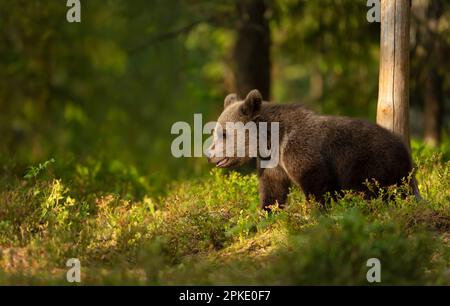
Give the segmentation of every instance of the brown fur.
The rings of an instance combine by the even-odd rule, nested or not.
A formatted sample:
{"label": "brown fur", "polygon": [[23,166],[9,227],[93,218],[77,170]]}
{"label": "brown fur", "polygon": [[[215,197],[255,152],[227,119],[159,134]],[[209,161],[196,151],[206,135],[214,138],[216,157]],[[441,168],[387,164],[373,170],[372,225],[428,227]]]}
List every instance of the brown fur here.
{"label": "brown fur", "polygon": [[[402,179],[407,177],[412,170],[412,163],[408,149],[400,137],[381,127],[363,120],[344,117],[319,115],[299,105],[278,105],[262,101],[261,95],[255,90],[250,93],[244,101],[238,101],[234,95],[231,101],[228,96],[225,102],[225,109],[218,121],[220,123],[241,121],[245,123],[249,121],[262,122],[280,122],[280,162],[276,168],[258,170],[260,186],[260,196],[262,207],[267,210],[270,205],[277,203],[281,206],[285,204],[289,188],[292,182],[299,186],[308,197],[312,197],[323,202],[326,193],[334,194],[342,190],[351,190],[363,192],[369,196],[373,195],[364,184],[366,180],[376,180],[382,188],[401,183]],[[246,158],[240,158],[234,157],[226,165],[237,165],[250,160]],[[211,162],[218,163],[218,158],[210,158]]]}

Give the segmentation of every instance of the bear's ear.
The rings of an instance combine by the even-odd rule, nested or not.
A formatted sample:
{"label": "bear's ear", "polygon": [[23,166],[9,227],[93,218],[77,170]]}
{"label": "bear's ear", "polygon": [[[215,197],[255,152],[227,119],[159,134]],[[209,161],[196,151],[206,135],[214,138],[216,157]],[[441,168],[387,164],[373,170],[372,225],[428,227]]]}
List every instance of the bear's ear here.
{"label": "bear's ear", "polygon": [[230,105],[237,101],[238,99],[236,94],[234,93],[227,95],[224,101],[224,109],[225,109]]}
{"label": "bear's ear", "polygon": [[250,91],[244,101],[244,103],[241,108],[241,113],[246,116],[253,116],[260,110],[262,102],[263,101],[261,93],[256,89],[255,89],[251,91]]}

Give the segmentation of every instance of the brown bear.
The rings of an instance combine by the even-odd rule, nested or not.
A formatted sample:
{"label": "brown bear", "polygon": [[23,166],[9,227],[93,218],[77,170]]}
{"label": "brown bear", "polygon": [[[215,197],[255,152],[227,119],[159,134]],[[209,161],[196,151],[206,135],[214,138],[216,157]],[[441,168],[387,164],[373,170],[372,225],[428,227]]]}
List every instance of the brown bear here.
{"label": "brown bear", "polygon": [[[226,123],[279,122],[279,150],[274,152],[279,155],[279,164],[272,168],[258,167],[260,198],[262,208],[270,211],[270,206],[277,203],[280,207],[284,205],[292,182],[299,186],[308,197],[312,197],[323,203],[327,194],[334,195],[343,190],[351,190],[364,193],[369,197],[373,196],[365,182],[376,180],[380,187],[401,184],[403,179],[407,179],[412,170],[412,161],[408,148],[400,137],[381,127],[363,120],[344,117],[319,115],[298,104],[286,105],[275,104],[264,101],[258,90],[252,90],[244,100],[238,100],[235,94],[228,95],[225,100],[224,109],[217,122],[213,142],[207,153],[210,162],[222,168],[240,165],[252,159],[248,154],[240,157],[223,153],[218,155],[217,150],[224,150],[227,139]],[[249,147],[248,136],[243,144],[238,145]],[[261,164],[262,157],[257,156],[257,165]],[[269,140],[271,132],[268,128]]]}

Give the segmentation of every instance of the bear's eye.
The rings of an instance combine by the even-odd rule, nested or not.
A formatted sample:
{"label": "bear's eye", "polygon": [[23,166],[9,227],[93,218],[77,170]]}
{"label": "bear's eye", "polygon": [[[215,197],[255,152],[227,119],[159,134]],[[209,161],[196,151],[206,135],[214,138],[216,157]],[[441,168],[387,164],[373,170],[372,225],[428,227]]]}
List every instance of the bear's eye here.
{"label": "bear's eye", "polygon": [[225,131],[223,131],[223,135],[222,135],[224,139],[225,139],[227,135]]}

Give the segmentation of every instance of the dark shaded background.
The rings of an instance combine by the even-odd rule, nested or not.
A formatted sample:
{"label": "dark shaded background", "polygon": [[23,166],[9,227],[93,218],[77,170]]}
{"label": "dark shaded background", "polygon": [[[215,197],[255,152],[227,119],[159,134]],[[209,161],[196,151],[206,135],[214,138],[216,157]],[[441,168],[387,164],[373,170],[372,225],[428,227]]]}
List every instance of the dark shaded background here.
{"label": "dark shaded background", "polygon": [[[259,88],[264,96],[280,103],[301,102],[320,112],[362,117],[374,121],[378,90],[379,24],[366,22],[366,1],[334,0],[309,1],[289,0],[208,1],[204,0],[134,0],[82,1],[82,23],[67,23],[65,1],[31,0],[0,0],[0,161],[6,170],[21,173],[26,166],[54,158],[61,166],[57,168],[92,175],[96,171],[105,175],[116,173],[133,178],[144,175],[155,189],[174,178],[193,177],[205,173],[210,168],[204,159],[174,159],[169,150],[174,137],[170,133],[170,126],[177,121],[193,122],[193,113],[203,113],[205,120],[214,120],[221,110],[224,95],[236,91],[242,95],[252,88]],[[411,60],[411,120],[413,136],[427,141],[430,145],[437,146],[448,136],[449,127],[450,65],[450,2],[445,0],[425,1],[413,1]]]}

